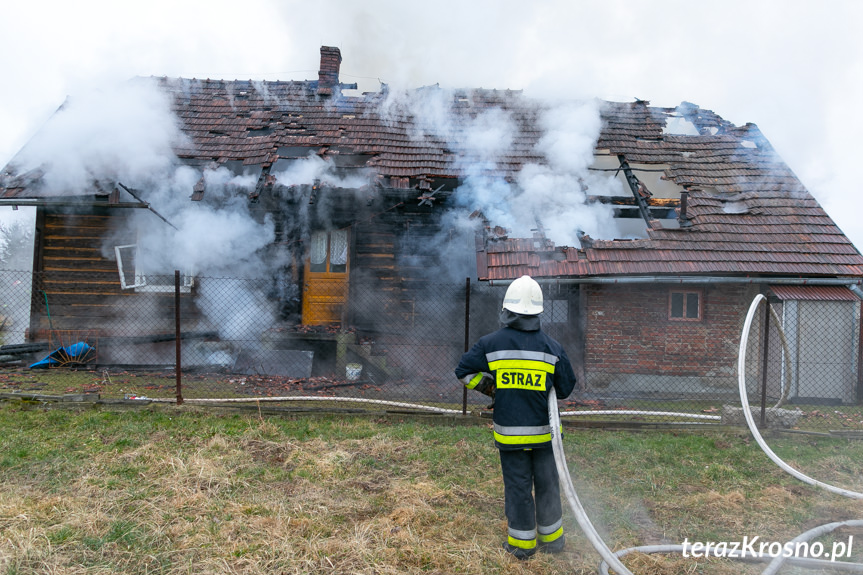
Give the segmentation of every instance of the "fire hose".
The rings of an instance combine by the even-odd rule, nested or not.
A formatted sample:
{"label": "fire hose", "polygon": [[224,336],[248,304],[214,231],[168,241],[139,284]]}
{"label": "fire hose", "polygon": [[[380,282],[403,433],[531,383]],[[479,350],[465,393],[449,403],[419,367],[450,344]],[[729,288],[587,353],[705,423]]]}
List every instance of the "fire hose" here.
{"label": "fire hose", "polygon": [[[609,568],[619,575],[633,575],[631,571],[622,564],[621,558],[633,552],[650,553],[685,553],[684,545],[654,545],[633,547],[613,552],[594,528],[576,493],[565,459],[562,440],[560,415],[558,409],[556,394],[551,389],[548,400],[549,418],[552,431],[552,444],[556,465],[564,493],[578,524],[594,548],[601,555],[600,572],[604,575],[609,575]],[[747,425],[762,451],[784,471],[809,484],[849,498],[862,499],[863,494],[833,486],[811,478],[789,466],[770,449],[755,426],[748,401],[745,384],[745,353],[749,330],[756,310],[764,296],[759,294],[752,303],[743,328],[738,357],[738,377],[740,398]],[[720,555],[714,548],[712,556],[742,560],[769,562],[762,575],[775,575],[782,566],[787,563],[807,568],[863,573],[863,563],[855,563],[803,557],[791,557],[784,553],[775,555],[761,553],[749,554],[737,552]],[[844,527],[863,528],[863,520],[848,520],[825,524],[806,531],[785,544],[783,548],[797,549],[797,545]]]}

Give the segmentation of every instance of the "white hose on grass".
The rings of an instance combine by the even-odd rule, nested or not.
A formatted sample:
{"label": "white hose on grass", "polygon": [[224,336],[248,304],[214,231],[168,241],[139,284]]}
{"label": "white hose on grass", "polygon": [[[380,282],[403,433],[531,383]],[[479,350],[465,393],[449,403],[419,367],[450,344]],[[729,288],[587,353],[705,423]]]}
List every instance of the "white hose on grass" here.
{"label": "white hose on grass", "polygon": [[721,420],[721,416],[679,412],[650,411],[642,410],[576,410],[572,411],[559,412],[560,417],[569,416],[606,415],[627,415],[686,418],[708,420],[716,421]]}
{"label": "white hose on grass", "polygon": [[[443,408],[419,404],[362,398],[314,396],[282,396],[278,397],[262,396],[264,397],[224,398],[184,398],[183,403],[246,403],[269,402],[301,401],[365,403],[421,410],[445,414],[462,414],[461,410]],[[586,410],[584,411],[568,411],[558,414],[562,416],[613,415],[627,415],[686,418],[706,420],[721,420],[720,416],[678,412],[649,411],[639,410]],[[144,400],[154,402],[173,403],[177,400],[173,398],[140,398]]]}
{"label": "white hose on grass", "polygon": [[[802,557],[787,557],[781,562],[806,568],[860,573],[863,568],[863,564],[837,561],[833,560]],[[764,553],[748,554],[737,551],[725,553],[712,547],[709,551],[710,557],[733,559],[750,562],[774,562],[778,557]],[[649,545],[633,547],[616,552],[615,556],[622,557],[634,552],[639,552],[647,554],[654,553],[685,553],[683,545],[667,544],[669,545]],[[856,521],[848,521],[829,525],[835,525],[834,529],[843,526],[858,526]],[[601,575],[609,575],[608,566],[604,562],[600,567]],[[801,536],[792,540],[797,541]]]}
{"label": "white hose on grass", "polygon": [[[409,403],[361,398],[310,396],[292,396],[268,397],[230,398],[217,399],[213,398],[192,398],[184,399],[182,403],[246,403],[269,402],[302,401],[336,402],[365,403],[384,406],[417,409],[445,414],[461,414],[463,411]],[[148,401],[174,403],[178,400],[172,398],[147,398]]]}
{"label": "white hose on grass", "polygon": [[746,349],[748,341],[748,336],[755,313],[759,305],[763,300],[766,305],[766,299],[762,294],[758,294],[754,299],[748,312],[743,328],[739,350],[738,365],[738,379],[740,400],[747,425],[751,433],[762,450],[768,457],[782,469],[796,478],[808,484],[819,487],[836,494],[855,499],[863,499],[863,493],[836,487],[812,478],[793,468],[776,455],[766,443],[754,422],[747,396],[745,376]]}
{"label": "white hose on grass", "polygon": [[555,390],[551,388],[548,394],[549,419],[552,437],[552,445],[557,471],[566,497],[580,527],[604,562],[611,566],[618,575],[633,575],[605,543],[594,527],[582,505],[574,488],[569,470],[564,457],[563,448],[560,417]]}
{"label": "white hose on grass", "polygon": [[[685,551],[683,545],[660,545],[633,547],[613,553],[596,531],[579,500],[571,479],[563,452],[560,417],[555,393],[552,388],[549,392],[549,419],[552,431],[552,444],[556,464],[564,492],[578,523],[601,558],[600,571],[603,575],[609,575],[609,566],[619,575],[633,575],[621,562],[620,558],[632,552],[655,553],[681,553]],[[862,499],[863,494],[833,486],[813,479],[790,467],[769,448],[754,423],[747,397],[745,383],[745,360],[748,335],[755,312],[764,296],[759,294],[752,303],[746,318],[739,348],[738,369],[739,392],[744,415],[748,426],[759,446],[782,470],[807,483],[849,498]],[[744,560],[771,561],[761,575],[775,575],[783,564],[788,563],[808,568],[838,570],[863,574],[863,564],[801,557],[789,557],[784,554],[771,555],[762,554],[752,557],[728,554],[726,558]],[[786,544],[796,549],[798,545],[842,527],[863,527],[863,520],[849,520],[818,526],[799,535]],[[597,413],[587,411],[575,413]]]}
{"label": "white hose on grass", "polygon": [[[822,535],[832,532],[841,527],[863,527],[863,520],[849,520],[845,521],[837,522],[821,525],[809,530],[796,537],[785,545],[791,545],[790,549],[795,549],[797,544],[807,542]],[[772,560],[765,570],[762,573],[762,575],[775,575],[779,569],[789,558],[782,554],[778,554]],[[830,568],[835,566],[841,564],[848,570],[859,573],[863,573],[863,564],[857,563],[849,563],[830,561],[829,564]]]}

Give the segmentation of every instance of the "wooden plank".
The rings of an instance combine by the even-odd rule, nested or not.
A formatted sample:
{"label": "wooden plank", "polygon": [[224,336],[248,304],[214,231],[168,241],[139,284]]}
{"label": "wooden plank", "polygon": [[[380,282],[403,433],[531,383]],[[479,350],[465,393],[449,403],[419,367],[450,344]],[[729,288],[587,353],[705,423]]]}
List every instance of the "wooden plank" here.
{"label": "wooden plank", "polygon": [[88,247],[81,247],[65,248],[53,246],[46,246],[43,250],[44,257],[60,260],[67,259],[88,259],[98,261],[104,260],[100,249]]}
{"label": "wooden plank", "polygon": [[63,261],[51,260],[50,265],[43,265],[43,271],[50,274],[65,274],[71,277],[77,274],[93,274],[101,276],[107,274],[112,274],[119,277],[117,266],[115,262],[104,260],[93,265],[89,265],[89,260],[75,260],[67,262]]}
{"label": "wooden plank", "polygon": [[[605,204],[637,207],[638,204],[634,197],[620,196],[597,196],[593,195],[588,197],[588,202],[593,202]],[[680,198],[663,198],[651,197],[645,199],[645,203],[650,207],[676,208],[680,206]]]}

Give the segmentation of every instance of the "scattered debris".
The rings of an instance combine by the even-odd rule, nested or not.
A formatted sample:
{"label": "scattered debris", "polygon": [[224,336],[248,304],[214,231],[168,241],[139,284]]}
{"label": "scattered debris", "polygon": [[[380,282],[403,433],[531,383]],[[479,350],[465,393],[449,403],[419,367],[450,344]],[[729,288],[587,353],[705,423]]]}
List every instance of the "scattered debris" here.
{"label": "scattered debris", "polygon": [[[803,411],[798,409],[792,410],[771,407],[765,409],[766,419],[766,424],[768,428],[779,428],[790,429],[795,427],[799,419],[804,415]],[[721,413],[721,423],[724,425],[746,425],[745,418],[742,407],[727,405],[723,405]],[[761,407],[750,406],[750,410],[756,421],[760,421]]]}

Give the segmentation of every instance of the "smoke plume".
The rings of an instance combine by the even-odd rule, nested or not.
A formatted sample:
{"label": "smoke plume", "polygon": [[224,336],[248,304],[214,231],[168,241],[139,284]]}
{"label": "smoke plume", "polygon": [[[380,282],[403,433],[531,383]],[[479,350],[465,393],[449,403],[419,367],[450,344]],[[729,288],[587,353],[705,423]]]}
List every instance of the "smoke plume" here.
{"label": "smoke plume", "polygon": [[106,87],[69,98],[45,126],[34,137],[14,160],[21,172],[39,168],[44,172],[42,183],[49,193],[81,194],[91,190],[93,181],[111,180],[145,183],[164,173],[174,161],[173,146],[184,138],[170,109],[168,97],[146,78]]}

